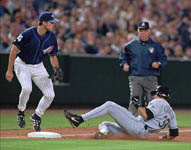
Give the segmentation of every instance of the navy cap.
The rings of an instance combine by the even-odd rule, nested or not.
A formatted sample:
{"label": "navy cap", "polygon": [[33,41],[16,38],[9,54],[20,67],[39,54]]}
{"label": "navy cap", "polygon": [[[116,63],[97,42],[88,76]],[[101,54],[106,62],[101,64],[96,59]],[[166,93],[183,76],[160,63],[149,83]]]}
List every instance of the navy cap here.
{"label": "navy cap", "polygon": [[53,23],[55,23],[59,21],[58,19],[54,18],[54,15],[50,12],[44,12],[40,14],[39,19],[40,22],[45,21]]}
{"label": "navy cap", "polygon": [[150,22],[145,22],[141,21],[140,23],[139,21],[138,28],[140,30],[148,30],[150,28],[149,23]]}

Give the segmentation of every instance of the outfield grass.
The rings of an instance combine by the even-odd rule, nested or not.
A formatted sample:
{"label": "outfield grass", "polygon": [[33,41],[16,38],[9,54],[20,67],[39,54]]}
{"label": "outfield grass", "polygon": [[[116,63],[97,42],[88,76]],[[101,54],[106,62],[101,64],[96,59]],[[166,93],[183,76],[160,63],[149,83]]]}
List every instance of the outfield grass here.
{"label": "outfield grass", "polygon": [[41,140],[37,139],[35,140],[31,140],[27,139],[27,140],[26,140],[5,139],[1,140],[1,150],[52,150],[144,150],[142,149],[149,150],[154,150],[152,149],[159,150],[190,150],[191,144],[191,143],[179,142],[166,142],[136,141],[123,141],[117,140],[113,141],[105,140]]}
{"label": "outfield grass", "polygon": [[[46,113],[46,115],[44,115],[42,119],[42,123],[41,127],[44,128],[60,128],[71,127],[71,126],[65,118],[63,114],[61,113]],[[0,119],[0,126],[1,130],[10,129],[20,129],[17,124],[16,119],[16,114],[1,114]],[[178,126],[181,127],[191,127],[191,118],[190,116],[191,114],[177,114],[177,118]],[[80,125],[80,127],[95,126],[96,126],[103,121],[112,121],[112,118],[107,115],[103,117],[91,120]],[[29,120],[31,113],[26,113],[26,117],[25,118],[26,122],[26,126],[25,129],[32,129],[32,126]]]}
{"label": "outfield grass", "polygon": [[[44,128],[60,128],[71,127],[70,123],[65,119],[64,114],[58,113],[46,113],[46,115],[44,115],[42,119],[42,123],[41,127]],[[1,130],[14,129],[20,129],[17,124],[16,119],[16,114],[1,114],[0,119],[0,126]],[[99,118],[91,120],[80,125],[80,127],[95,126],[96,126],[103,121],[107,120],[108,121],[112,121],[113,119],[107,115],[106,116]],[[31,115],[31,113],[27,113],[25,114],[25,118],[26,124],[25,129],[32,129],[32,125],[29,119],[29,118]]]}
{"label": "outfield grass", "polygon": [[180,127],[191,127],[191,114],[177,114],[176,116],[179,128]]}
{"label": "outfield grass", "polygon": [[[167,142],[145,141],[135,141],[113,140],[72,140],[54,139],[56,140],[50,139],[0,139],[0,150],[139,150],[143,149],[148,150],[165,150],[163,149],[172,150],[190,150],[191,143],[181,142]],[[62,113],[46,113],[42,119],[43,122],[41,128],[62,128],[71,127],[68,121],[67,122]],[[19,128],[16,121],[16,114],[0,114],[0,130],[16,129],[20,129]],[[191,121],[190,114],[177,114],[177,120],[179,127],[191,127]],[[111,117],[107,116],[102,117],[88,121],[79,126],[81,127],[96,126],[103,121],[107,120],[108,121],[112,121]],[[26,129],[32,129],[32,126],[29,120],[31,113],[26,113]]]}

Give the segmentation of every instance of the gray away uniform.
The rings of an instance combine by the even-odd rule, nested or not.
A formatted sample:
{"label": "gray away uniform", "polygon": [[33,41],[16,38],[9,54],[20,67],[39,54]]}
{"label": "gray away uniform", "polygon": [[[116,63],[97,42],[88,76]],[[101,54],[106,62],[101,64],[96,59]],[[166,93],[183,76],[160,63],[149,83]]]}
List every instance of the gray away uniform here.
{"label": "gray away uniform", "polygon": [[113,102],[109,101],[108,101],[102,105],[85,114],[81,115],[84,120],[85,121],[102,116],[108,114],[117,122],[113,122],[105,121],[99,125],[99,130],[101,133],[110,132],[117,134],[123,133],[124,134],[129,134],[136,137],[140,137],[142,138],[151,135],[151,134],[160,132],[163,128],[169,127],[169,129],[178,129],[177,125],[176,116],[174,112],[168,102],[162,99],[157,98],[153,100],[148,104],[147,108],[153,113],[154,116],[155,117],[149,120],[145,120],[140,116],[136,117],[131,114],[127,109]]}

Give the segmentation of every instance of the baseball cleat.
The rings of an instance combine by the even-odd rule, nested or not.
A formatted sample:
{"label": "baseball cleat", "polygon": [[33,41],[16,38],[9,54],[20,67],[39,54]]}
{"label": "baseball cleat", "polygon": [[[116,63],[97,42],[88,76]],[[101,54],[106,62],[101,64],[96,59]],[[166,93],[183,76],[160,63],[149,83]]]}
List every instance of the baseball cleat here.
{"label": "baseball cleat", "polygon": [[83,118],[81,116],[75,115],[66,111],[67,110],[64,110],[64,114],[67,119],[68,119],[71,124],[73,128],[77,127],[83,122],[84,122]]}
{"label": "baseball cleat", "polygon": [[30,118],[31,123],[32,121],[33,128],[36,132],[40,132],[40,130],[41,118],[34,113],[34,115],[33,113],[31,117]]}
{"label": "baseball cleat", "polygon": [[20,128],[24,128],[25,126],[25,116],[23,111],[19,111],[17,115],[17,122]]}
{"label": "baseball cleat", "polygon": [[97,139],[104,139],[112,136],[114,134],[111,132],[107,132],[103,133],[99,132],[97,132],[94,134],[94,138]]}

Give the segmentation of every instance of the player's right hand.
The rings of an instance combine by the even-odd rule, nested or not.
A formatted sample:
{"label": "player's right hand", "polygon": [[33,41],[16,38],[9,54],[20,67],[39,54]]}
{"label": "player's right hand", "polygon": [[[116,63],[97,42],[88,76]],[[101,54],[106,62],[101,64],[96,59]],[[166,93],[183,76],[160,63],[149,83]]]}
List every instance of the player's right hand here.
{"label": "player's right hand", "polygon": [[13,78],[13,72],[11,72],[7,71],[5,77],[9,82],[11,82]]}
{"label": "player's right hand", "polygon": [[124,64],[123,69],[123,71],[128,72],[129,70],[129,65],[128,64]]}
{"label": "player's right hand", "polygon": [[133,103],[136,108],[137,109],[139,109],[137,108],[141,106],[139,99],[139,96],[133,96],[131,100],[132,101],[132,105]]}

